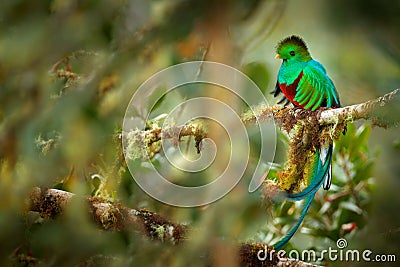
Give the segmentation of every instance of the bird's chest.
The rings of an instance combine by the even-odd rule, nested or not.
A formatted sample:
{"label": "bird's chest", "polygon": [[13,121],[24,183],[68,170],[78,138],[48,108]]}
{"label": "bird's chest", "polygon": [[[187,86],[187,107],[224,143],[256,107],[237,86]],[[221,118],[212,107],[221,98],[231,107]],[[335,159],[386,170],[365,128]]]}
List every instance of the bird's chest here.
{"label": "bird's chest", "polygon": [[297,78],[298,78],[302,71],[304,67],[302,64],[297,64],[287,65],[283,64],[280,69],[278,75],[278,81],[280,84],[284,84],[289,85],[293,84]]}
{"label": "bird's chest", "polygon": [[298,84],[301,79],[303,75],[302,70],[302,68],[285,68],[282,66],[284,68],[281,68],[278,76],[278,80],[279,86],[282,92],[288,100],[294,104],[294,105],[299,107],[303,107],[305,105],[301,105],[296,101],[294,99],[296,95],[297,91]]}

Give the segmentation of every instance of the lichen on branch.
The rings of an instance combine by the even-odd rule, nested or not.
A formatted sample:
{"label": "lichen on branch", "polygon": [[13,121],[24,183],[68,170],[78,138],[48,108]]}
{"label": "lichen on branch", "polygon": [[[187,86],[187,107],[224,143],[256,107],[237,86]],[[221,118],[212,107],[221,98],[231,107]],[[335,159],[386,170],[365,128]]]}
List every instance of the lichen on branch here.
{"label": "lichen on branch", "polygon": [[[93,221],[102,229],[109,231],[114,231],[129,230],[138,231],[149,237],[149,238],[171,243],[176,244],[186,238],[188,228],[186,225],[173,223],[167,219],[153,212],[143,209],[131,209],[117,202],[113,202],[97,197],[89,197],[85,199],[88,205],[88,211]],[[53,219],[63,213],[75,194],[61,190],[55,189],[49,189],[45,190],[35,187],[31,192],[29,203],[29,211],[38,212],[41,217]]]}
{"label": "lichen on branch", "polygon": [[310,111],[305,111],[301,109],[281,106],[263,107],[256,108],[255,114],[251,112],[244,113],[242,116],[242,121],[246,124],[256,123],[258,119],[261,123],[262,121],[274,119],[278,124],[284,127],[293,126],[296,121],[303,120],[312,121],[317,117],[319,125],[343,123],[346,123],[362,119],[369,120],[375,125],[381,127],[387,127],[398,124],[399,120],[399,115],[395,111],[399,111],[400,97],[400,88],[375,99],[362,103],[335,109],[320,109],[314,112]]}
{"label": "lichen on branch", "polygon": [[158,127],[148,130],[141,130],[137,129],[126,133],[123,133],[126,146],[125,154],[128,159],[134,159],[138,158],[149,159],[153,158],[161,149],[161,141],[163,140],[170,139],[174,144],[178,144],[182,137],[189,136],[193,136],[195,141],[195,147],[198,153],[200,153],[201,145],[200,146],[202,140],[207,137],[207,131],[203,122],[196,122],[194,123],[190,123],[180,126],[172,126],[165,128]]}

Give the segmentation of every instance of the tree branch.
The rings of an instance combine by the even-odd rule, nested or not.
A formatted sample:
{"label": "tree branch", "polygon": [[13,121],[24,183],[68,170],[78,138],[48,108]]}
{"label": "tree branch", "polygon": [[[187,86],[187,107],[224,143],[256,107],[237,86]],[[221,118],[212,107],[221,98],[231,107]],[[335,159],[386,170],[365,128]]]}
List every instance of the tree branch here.
{"label": "tree branch", "polygon": [[[183,224],[175,224],[155,213],[144,209],[138,210],[125,207],[120,203],[108,201],[98,197],[88,197],[86,200],[88,204],[88,210],[94,222],[101,228],[105,230],[127,230],[131,229],[139,231],[152,239],[157,239],[163,241],[167,241],[175,245],[185,238],[188,227]],[[30,211],[39,212],[43,218],[54,218],[62,213],[75,194],[57,189],[49,189],[45,190],[35,187],[32,191],[30,197]]]}
{"label": "tree branch", "polygon": [[260,121],[270,120],[272,118],[276,120],[279,124],[284,125],[288,124],[288,121],[297,121],[306,119],[311,122],[317,116],[317,123],[321,125],[344,123],[361,119],[371,120],[376,125],[382,127],[386,127],[393,123],[392,120],[391,108],[395,103],[395,101],[400,101],[400,89],[395,89],[395,90],[376,99],[362,103],[335,109],[321,109],[315,112],[294,108],[279,106],[257,108],[256,114],[249,112],[242,115],[242,121],[246,124],[255,123],[257,119]]}
{"label": "tree branch", "polygon": [[[400,99],[400,89],[397,89],[376,99],[354,105],[333,109],[322,108],[316,111],[310,111],[292,107],[277,106],[267,107],[254,107],[255,112],[249,110],[241,115],[242,122],[247,125],[270,120],[273,118],[285,131],[289,133],[295,125],[302,121],[308,124],[329,125],[341,126],[340,128],[344,129],[348,122],[356,121],[361,119],[370,120],[374,125],[385,128],[399,123],[399,118],[392,116],[398,113],[393,111],[393,107],[398,110]],[[178,126],[172,126],[164,129],[159,127],[149,130],[135,130],[128,133],[124,133],[128,143],[135,149],[126,151],[132,151],[132,157],[139,157],[146,155],[154,156],[160,150],[151,146],[153,146],[163,139],[171,139],[176,143],[181,137],[188,136],[194,136],[195,140],[195,146],[199,154],[200,150],[200,144],[201,140],[207,137],[207,131],[201,120]],[[145,149],[148,149],[149,155]]]}
{"label": "tree branch", "polygon": [[354,105],[336,109],[332,109],[324,111],[320,114],[319,123],[322,124],[330,124],[335,123],[335,118],[339,117],[342,120],[346,121],[350,121],[362,119],[371,120],[375,125],[383,127],[387,127],[388,122],[377,116],[380,114],[386,114],[389,109],[389,104],[393,104],[394,100],[400,101],[400,89],[397,89],[380,97],[376,99],[368,101],[364,103]]}
{"label": "tree branch", "polygon": [[[97,197],[88,197],[86,200],[88,204],[88,211],[92,219],[101,229],[109,231],[131,230],[140,232],[151,239],[169,243],[175,245],[187,239],[187,234],[190,230],[188,226],[183,224],[174,223],[163,217],[153,212],[144,209],[140,210],[128,208],[120,203],[111,202]],[[272,248],[262,243],[250,243],[244,243],[239,245],[239,259],[242,266],[250,267],[254,266],[277,267],[281,266],[294,267],[304,267],[319,266],[297,260],[289,259],[285,257],[279,257],[278,253],[272,250]],[[63,212],[71,201],[76,196],[72,193],[56,189],[49,189],[45,190],[35,187],[30,194],[29,205],[30,211],[39,212],[43,218],[55,218]],[[267,255],[263,261],[258,260],[258,256],[260,251],[262,256]]]}

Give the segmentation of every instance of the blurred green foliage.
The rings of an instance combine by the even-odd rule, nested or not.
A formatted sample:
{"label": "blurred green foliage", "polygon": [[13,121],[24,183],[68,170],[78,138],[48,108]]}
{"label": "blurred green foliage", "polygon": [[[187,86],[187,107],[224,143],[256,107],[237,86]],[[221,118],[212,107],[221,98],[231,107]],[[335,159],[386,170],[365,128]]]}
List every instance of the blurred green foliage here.
{"label": "blurred green foliage", "polygon": [[[295,33],[304,37],[332,74],[344,104],[363,101],[398,87],[400,74],[398,55],[398,3],[390,1],[373,2],[349,1],[287,1],[235,0],[213,1],[181,0],[85,1],[44,1],[4,0],[0,4],[0,266],[196,266],[215,265],[236,255],[228,250],[235,244],[250,239],[266,242],[279,237],[290,226],[299,207],[297,203],[281,203],[271,211],[261,207],[260,193],[247,194],[248,179],[243,179],[229,195],[207,207],[188,209],[172,207],[155,201],[141,190],[125,167],[118,135],[126,107],[137,87],[151,75],[173,64],[202,59],[220,62],[236,67],[249,75],[266,95],[273,88],[279,63],[274,60],[274,45],[283,37]],[[343,235],[358,247],[369,246],[373,249],[386,248],[393,253],[399,253],[398,179],[400,151],[392,148],[398,143],[398,130],[383,131],[372,129],[368,142],[369,126],[351,127],[347,134],[336,144],[334,178],[331,192],[319,192],[301,233],[292,241],[291,246],[301,249],[309,247],[307,241],[311,239],[314,247],[324,248]],[[148,240],[135,232],[108,232],[99,230],[88,215],[86,206],[80,198],[74,200],[59,218],[45,219],[28,210],[27,199],[33,186],[67,190],[82,196],[99,196],[135,208],[146,208],[167,216],[173,221],[189,223],[195,229],[186,245],[174,246]],[[160,100],[152,118],[161,114],[176,101],[205,93],[194,90],[182,89]],[[280,142],[276,160],[283,163],[286,147]],[[257,141],[252,141],[252,163],[258,158]],[[372,152],[378,143],[382,148],[381,161]],[[273,220],[266,216],[272,212],[277,225],[266,228],[265,224]],[[159,155],[154,158],[156,166],[163,166],[165,159]],[[195,152],[193,139],[189,144],[188,153]],[[209,177],[200,177],[195,183],[207,181]],[[377,40],[372,47],[367,40]],[[328,23],[326,13],[333,15]],[[183,150],[188,145],[181,143]]]}

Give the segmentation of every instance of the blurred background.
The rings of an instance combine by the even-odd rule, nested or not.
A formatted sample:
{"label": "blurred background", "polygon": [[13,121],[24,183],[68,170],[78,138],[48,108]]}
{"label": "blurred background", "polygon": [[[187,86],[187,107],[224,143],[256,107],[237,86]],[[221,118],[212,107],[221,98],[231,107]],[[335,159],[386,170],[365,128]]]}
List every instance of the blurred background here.
{"label": "blurred background", "polygon": [[[209,0],[58,1],[4,0],[0,4],[0,265],[5,266],[206,266],[235,266],[237,257],[235,244],[250,241],[271,243],[283,236],[294,223],[301,204],[263,200],[260,190],[250,194],[246,191],[250,179],[245,179],[226,197],[206,207],[192,208],[176,208],[158,202],[145,194],[136,184],[125,166],[118,137],[126,107],[138,86],[156,72],[175,64],[193,60],[209,60],[223,63],[241,70],[256,82],[272,105],[276,101],[269,93],[274,87],[281,62],[275,59],[275,45],[284,38],[295,33],[304,38],[314,58],[323,63],[339,91],[342,105],[351,105],[375,98],[398,88],[400,81],[400,1],[349,0],[329,1],[307,0],[301,1],[223,0],[218,2]],[[356,122],[336,144],[334,163],[334,178],[332,190],[318,194],[303,225],[288,247],[300,250],[312,248],[320,251],[330,246],[336,249],[336,239],[346,237],[350,249],[370,249],[376,254],[395,254],[400,261],[400,195],[397,191],[400,186],[400,131],[398,127],[382,128],[371,126],[369,122]],[[27,199],[33,186],[63,189],[82,196],[98,196],[134,208],[146,208],[179,223],[186,223],[195,229],[183,246],[171,246],[128,233],[100,231],[87,214],[86,206],[74,203],[57,219],[44,219],[28,210]],[[168,112],[169,104],[200,95],[210,96],[245,109],[235,97],[211,87],[205,89],[179,90],[165,96],[156,115]],[[278,143],[274,166],[268,178],[273,179],[286,158],[287,140],[278,132]],[[258,157],[258,133],[250,128],[252,151],[250,162]],[[365,266],[363,262],[331,262],[327,260],[320,263],[332,266]],[[190,153],[195,152],[194,141],[188,144],[185,139],[180,145]],[[153,158],[154,164],[164,164],[160,155]],[[200,174],[196,179],[209,182],[209,177]],[[393,119],[399,121],[398,109],[393,109]],[[382,266],[396,266],[396,263],[383,263]],[[92,177],[101,177],[100,185]],[[245,177],[252,173],[250,166]],[[216,134],[215,139],[226,137]]]}

